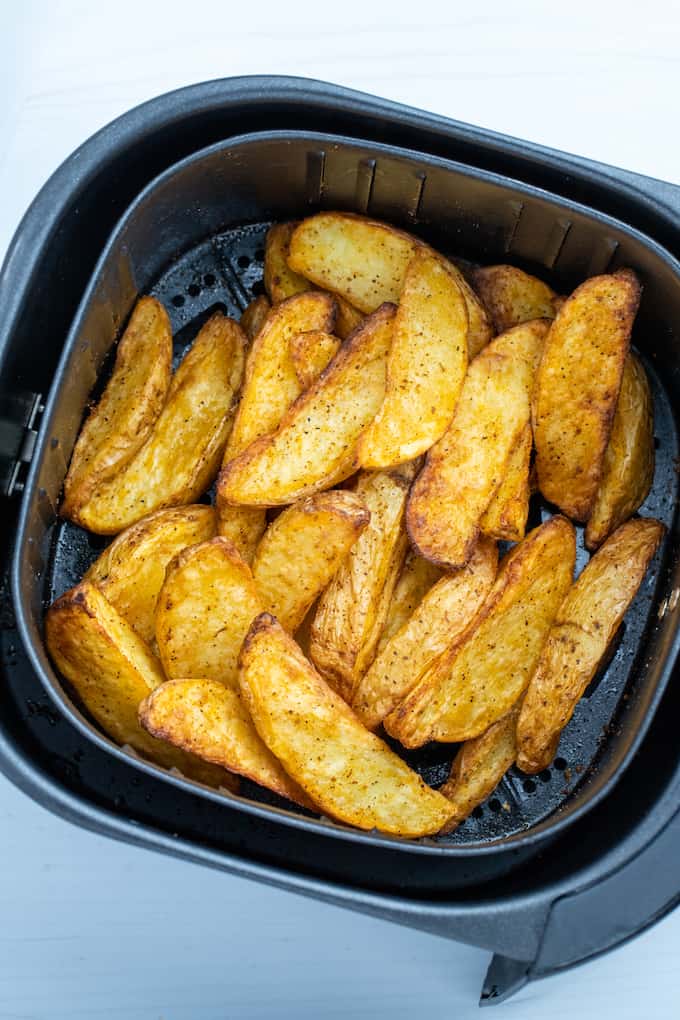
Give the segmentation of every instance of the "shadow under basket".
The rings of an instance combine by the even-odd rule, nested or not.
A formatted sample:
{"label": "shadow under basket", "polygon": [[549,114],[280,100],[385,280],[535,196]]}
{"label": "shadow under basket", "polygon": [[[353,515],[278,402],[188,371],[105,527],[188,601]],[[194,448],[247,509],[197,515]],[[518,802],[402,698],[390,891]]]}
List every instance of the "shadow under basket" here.
{"label": "shadow under basket", "polygon": [[[6,356],[0,377],[5,403],[32,435],[29,454],[8,460],[6,487],[22,493],[17,525],[11,502],[4,507],[8,529],[16,533],[10,569],[15,618],[4,592],[3,668],[8,696],[1,722],[0,765],[39,800],[88,827],[496,950],[484,1001],[496,1001],[528,980],[608,948],[664,910],[680,889],[680,868],[628,899],[629,918],[616,919],[622,897],[606,884],[634,867],[672,834],[680,750],[659,742],[677,694],[670,682],[678,649],[677,412],[680,403],[680,271],[662,230],[648,230],[650,211],[625,223],[591,200],[586,186],[600,169],[583,163],[581,187],[572,164],[569,193],[537,186],[532,157],[559,165],[560,155],[527,149],[525,173],[502,174],[501,151],[522,145],[493,137],[496,165],[442,157],[434,141],[446,137],[446,120],[410,125],[413,112],[324,86],[273,79],[268,84],[280,100],[301,90],[298,102],[311,113],[325,102],[345,111],[344,136],[263,123],[201,149],[214,138],[199,132],[190,155],[177,150],[154,180],[143,180],[106,243],[86,287],[72,287],[76,310],[67,338],[48,332],[42,383]],[[633,340],[650,376],[655,402],[656,471],[652,491],[639,513],[661,519],[669,530],[607,658],[565,731],[553,767],[531,778],[512,768],[491,798],[448,836],[414,841],[358,831],[302,811],[245,781],[239,795],[211,790],[118,749],[82,711],[48,661],[42,633],[45,608],[79,579],[109,540],[90,535],[56,516],[66,468],[92,390],[110,368],[112,348],[140,295],[152,294],[164,303],[172,321],[177,359],[216,307],[236,317],[261,289],[264,238],[270,222],[300,218],[319,209],[345,209],[386,220],[421,237],[450,256],[482,264],[510,262],[535,273],[563,294],[592,274],[630,265],[644,284]],[[455,746],[434,744],[409,754],[392,745],[434,787],[447,776]],[[384,139],[401,124],[403,147],[373,142],[368,136],[371,109],[385,120]],[[258,80],[220,84],[226,98],[243,89],[255,101]],[[8,309],[3,354],[23,339]],[[552,508],[534,496],[530,524],[550,517]],[[192,121],[179,99],[174,113],[187,137]],[[588,561],[579,527],[577,569]],[[450,124],[449,137],[471,135],[475,131]],[[11,280],[11,252],[2,281]],[[631,185],[623,174],[618,195]],[[51,235],[52,250],[67,256]]]}

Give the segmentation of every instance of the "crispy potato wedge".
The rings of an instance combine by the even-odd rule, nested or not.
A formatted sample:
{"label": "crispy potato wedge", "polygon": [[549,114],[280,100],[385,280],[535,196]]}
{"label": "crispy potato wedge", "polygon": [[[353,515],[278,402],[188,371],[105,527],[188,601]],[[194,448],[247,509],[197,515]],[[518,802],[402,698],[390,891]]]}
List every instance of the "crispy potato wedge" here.
{"label": "crispy potato wedge", "polygon": [[215,535],[216,523],[213,507],[203,505],[190,506],[157,511],[126,529],[108,546],[87,571],[84,578],[96,585],[114,607],[150,646],[155,638],[155,613],[158,597],[163,584],[168,563],[180,552],[189,546],[211,539]]}
{"label": "crispy potato wedge", "polygon": [[421,555],[453,570],[465,565],[479,536],[481,519],[507,472],[511,455],[525,433],[530,417],[530,402],[536,367],[548,327],[547,320],[536,320],[516,327],[492,341],[471,364],[451,423],[443,437],[429,452],[425,466],[413,486],[407,512],[407,526],[411,540]]}
{"label": "crispy potato wedge", "polygon": [[291,297],[309,290],[311,286],[308,280],[294,272],[288,265],[288,257],[290,238],[297,225],[297,222],[283,222],[272,225],[267,233],[265,243],[264,278],[264,285],[271,302],[275,305]]}
{"label": "crispy potato wedge", "polygon": [[265,610],[275,616],[284,628],[292,632],[299,627],[312,603],[326,587],[369,522],[370,514],[365,502],[359,495],[349,491],[334,490],[309,497],[284,510],[268,528],[259,544],[253,564],[253,577]]}
{"label": "crispy potato wedge", "polygon": [[254,341],[248,354],[241,397],[225,453],[225,463],[237,456],[253,441],[274,431],[285,413],[302,391],[291,356],[290,340],[299,333],[311,330],[332,332],[336,311],[335,300],[329,295],[313,292],[306,292],[287,299],[274,307]]}
{"label": "crispy potato wedge", "polygon": [[361,325],[364,320],[364,315],[338,294],[334,296],[338,306],[338,310],[335,328],[335,333],[341,340],[345,340]]}
{"label": "crispy potato wedge", "polygon": [[391,340],[395,308],[388,304],[370,316],[345,344],[322,375],[289,409],[276,432],[255,442],[238,457],[223,467],[219,483],[220,500],[224,503],[264,506],[284,505],[339,483],[357,470],[357,439],[381,406],[385,390],[385,363]]}
{"label": "crispy potato wedge", "polygon": [[478,736],[507,712],[526,688],[534,671],[545,638],[572,580],[575,560],[575,536],[573,526],[563,517],[554,517],[533,531],[505,557],[496,581],[478,614],[448,649],[424,674],[415,688],[384,721],[385,729],[409,748],[418,747],[431,740],[446,742],[466,740]]}
{"label": "crispy potato wedge", "polygon": [[170,386],[172,356],[172,332],[167,314],[161,303],[150,297],[143,297],[137,302],[127,327],[117,347],[114,369],[103,395],[82,426],[74,448],[65,482],[61,512],[66,518],[76,519],[77,510],[91,495],[98,484],[110,478],[128,464],[146,441],[160,414]]}
{"label": "crispy potato wedge", "polygon": [[407,554],[390,602],[384,626],[377,646],[376,655],[380,654],[387,643],[408,620],[414,612],[425,595],[442,576],[442,571],[438,566],[423,558],[410,549]]}
{"label": "crispy potato wedge", "polygon": [[406,552],[407,538],[404,526],[404,511],[413,467],[406,466],[396,471],[361,474],[357,483],[356,493],[370,513],[370,522],[352,548],[320,599],[312,627],[310,657],[321,674],[350,703],[356,684],[373,659]]}
{"label": "crispy potato wedge", "polygon": [[554,318],[557,310],[555,303],[557,296],[549,286],[537,278],[513,266],[502,264],[478,268],[472,272],[472,285],[491,317],[496,333],[500,334],[511,328],[524,322],[539,318]]}
{"label": "crispy potato wedge", "polygon": [[115,534],[153,511],[169,506],[184,505],[195,501],[209,486],[217,473],[232,422],[234,401],[243,373],[245,339],[239,324],[217,312],[204,326],[174,375],[167,401],[148,439],[131,461],[111,479],[98,485],[92,495],[71,519],[94,533]]}
{"label": "crispy potato wedge", "polygon": [[341,344],[340,340],[331,334],[320,330],[312,330],[300,333],[290,339],[290,352],[295,372],[302,391],[310,387],[318,378],[336,354]]}
{"label": "crispy potato wedge", "polygon": [[467,818],[474,809],[491,795],[509,768],[514,764],[517,754],[516,727],[521,705],[521,698],[508,712],[479,736],[463,743],[453,762],[449,778],[438,791],[455,805],[454,815],[443,831],[448,833]]}
{"label": "crispy potato wedge", "polygon": [[250,623],[261,610],[262,604],[250,570],[227,539],[218,536],[210,541],[195,545],[183,551],[168,565],[165,582],[159,595],[156,612],[156,636],[160,658],[168,678],[199,678],[212,679],[236,688],[238,654]]}
{"label": "crispy potato wedge", "polygon": [[[423,242],[389,225],[349,213],[328,212],[318,214],[302,221],[293,232],[289,246],[288,264],[296,272],[348,301],[361,312],[371,313],[385,302],[399,302],[408,265],[416,251],[427,249]],[[492,332],[486,311],[470,286],[457,268],[450,263],[446,263],[463,293],[468,310],[468,337],[469,355],[472,359],[491,338]]]}
{"label": "crispy potato wedge", "polygon": [[151,737],[139,724],[137,714],[139,704],[151,691],[165,680],[160,664],[146,644],[92,583],[85,581],[66,593],[49,608],[45,622],[46,645],[54,664],[70,683],[89,712],[109,736],[120,745],[127,745],[145,757],[167,768],[177,768],[187,776],[212,786],[224,786],[234,790],[233,778],[223,771]]}
{"label": "crispy potato wedge", "polygon": [[448,820],[451,808],[446,799],[432,789],[377,737],[366,730],[348,706],[319,676],[294,642],[270,614],[262,614],[252,625],[241,654],[240,689],[259,734],[288,773],[326,814],[362,829],[377,829],[394,835],[417,837],[437,832]]}
{"label": "crispy potato wedge", "polygon": [[471,621],[488,595],[496,575],[498,555],[495,543],[482,537],[476,547],[467,566],[451,575],[444,576],[426,594],[411,616],[387,644],[358,683],[351,702],[353,709],[369,729],[375,729],[415,686],[426,671],[446,650]]}
{"label": "crispy potato wedge", "polygon": [[613,531],[639,508],[649,493],[652,484],[655,464],[653,406],[651,391],[645,370],[638,358],[631,351],[626,360],[609,442],[605,453],[602,476],[593,507],[585,532],[586,548],[595,549]]}
{"label": "crispy potato wedge", "polygon": [[508,460],[506,473],[480,520],[480,526],[482,533],[494,539],[517,542],[524,538],[529,511],[530,489],[530,464],[533,441],[531,426],[528,422]]}
{"label": "crispy potato wedge", "polygon": [[537,376],[534,403],[533,425],[538,483],[543,495],[576,521],[585,521],[590,516],[602,477],[605,453],[609,440],[633,323],[640,300],[640,284],[632,270],[620,270],[613,274],[593,277],[577,288],[561,308],[549,332]]}
{"label": "crispy potato wedge", "polygon": [[217,530],[219,535],[229,540],[245,563],[251,566],[258,545],[267,527],[266,511],[262,509],[250,507],[232,506],[225,503],[218,490],[216,502],[217,520]]}
{"label": "crispy potato wedge", "polygon": [[590,682],[642,581],[665,532],[664,526],[656,520],[640,518],[629,521],[618,528],[593,556],[569,591],[558,611],[525,696],[517,727],[518,756],[517,764],[525,772],[538,772],[547,767],[555,754],[561,733],[570,719],[579,700]]}
{"label": "crispy potato wedge", "polygon": [[271,309],[270,303],[265,295],[259,295],[251,301],[241,314],[240,320],[240,324],[248,340],[252,342],[257,335],[264,324],[268,316]]}
{"label": "crispy potato wedge", "polygon": [[445,263],[426,249],[415,253],[409,263],[394,324],[393,340],[387,362],[387,380],[385,398],[378,414],[359,439],[359,458],[362,466],[369,468],[386,468],[409,461],[425,452],[443,435],[451,421],[463,385],[468,363],[467,335],[468,315],[466,303],[456,279]]}
{"label": "crispy potato wedge", "polygon": [[174,679],[161,684],[139,705],[140,724],[152,735],[196,756],[205,761],[243,776],[298,804],[314,810],[314,806],[302,789],[291,779],[259,736],[238,692],[214,680],[204,679]]}

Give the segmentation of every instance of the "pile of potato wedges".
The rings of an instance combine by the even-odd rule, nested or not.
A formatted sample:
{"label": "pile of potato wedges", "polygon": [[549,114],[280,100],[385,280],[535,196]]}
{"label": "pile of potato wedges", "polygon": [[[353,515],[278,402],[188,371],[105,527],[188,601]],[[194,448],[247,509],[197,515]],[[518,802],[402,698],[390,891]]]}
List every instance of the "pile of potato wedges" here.
{"label": "pile of potato wedges", "polygon": [[[633,270],[587,278],[570,296],[559,296],[544,282],[509,264],[462,270],[420,240],[387,224],[346,213],[326,212],[269,229],[265,250],[264,289],[236,321],[218,312],[205,324],[173,375],[169,317],[156,299],[140,298],[117,348],[109,384],[81,427],[65,483],[60,513],[81,528],[114,538],[78,584],[49,607],[45,637],[53,662],[98,725],[118,743],[202,783],[234,790],[241,775],[309,810],[360,828],[413,838],[450,831],[492,792],[512,764],[531,774],[547,767],[578,702],[602,661],[664,535],[662,523],[635,515],[650,490],[654,469],[653,412],[649,382],[629,343],[642,288]],[[410,749],[435,741],[458,744],[449,778],[439,790],[431,789],[382,738],[381,731]],[[537,490],[556,513],[526,534],[530,499]],[[574,522],[584,525],[590,560],[576,580]],[[218,480],[211,503],[201,500]]]}

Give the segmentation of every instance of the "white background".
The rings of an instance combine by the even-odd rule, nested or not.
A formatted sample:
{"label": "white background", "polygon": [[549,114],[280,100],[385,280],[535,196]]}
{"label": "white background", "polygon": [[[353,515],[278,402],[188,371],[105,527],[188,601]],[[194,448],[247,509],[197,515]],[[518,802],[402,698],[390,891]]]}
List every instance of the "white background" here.
{"label": "white background", "polygon": [[[0,255],[30,199],[53,170],[87,135],[135,104],[174,87],[215,77],[256,73],[288,73],[326,79],[680,183],[678,108],[680,89],[680,6],[674,1],[648,0],[642,5],[578,0],[567,4],[497,0],[399,5],[393,0],[343,0],[338,4],[198,0],[194,2],[42,2],[0,3]],[[122,1017],[128,1020],[214,1020],[225,1018],[350,1018],[473,1017],[488,954],[110,842],[69,826],[35,806],[0,777],[0,1020]],[[530,986],[496,1014],[525,1020],[678,1018],[680,1010],[680,910],[630,945],[581,969]]]}

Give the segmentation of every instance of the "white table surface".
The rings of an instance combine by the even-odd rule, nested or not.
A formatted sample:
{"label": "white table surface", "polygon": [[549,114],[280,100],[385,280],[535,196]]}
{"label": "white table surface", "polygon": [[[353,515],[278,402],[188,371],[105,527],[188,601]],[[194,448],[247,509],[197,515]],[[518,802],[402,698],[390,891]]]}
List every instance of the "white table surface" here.
{"label": "white table surface", "polygon": [[[640,6],[576,0],[564,5],[487,0],[482,4],[431,1],[400,14],[397,2],[344,0],[341,4],[255,2],[71,2],[28,0],[0,5],[0,255],[31,198],[61,160],[97,128],[139,102],[177,86],[221,76],[257,73],[292,73],[333,81],[680,183],[677,109],[680,81],[680,8],[675,1],[648,0]],[[472,1017],[489,954],[106,840],[73,827],[34,805],[0,776],[0,1020],[65,1020],[121,1017],[130,1020],[205,1020],[255,1018]],[[680,1015],[680,914],[679,910],[629,945],[580,969],[530,986],[497,1012],[524,1020],[676,1018]]]}

